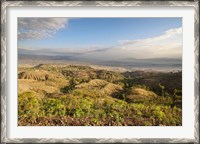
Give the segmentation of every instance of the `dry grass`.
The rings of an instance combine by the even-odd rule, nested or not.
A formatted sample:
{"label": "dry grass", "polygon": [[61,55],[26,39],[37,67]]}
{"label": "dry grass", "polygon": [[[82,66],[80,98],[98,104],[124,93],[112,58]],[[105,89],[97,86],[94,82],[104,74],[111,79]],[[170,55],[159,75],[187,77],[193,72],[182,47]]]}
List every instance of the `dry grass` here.
{"label": "dry grass", "polygon": [[51,86],[46,85],[45,81],[38,81],[30,79],[18,79],[18,92],[19,94],[24,92],[28,91],[43,92],[41,91],[48,93],[50,93],[59,92],[59,88]]}
{"label": "dry grass", "polygon": [[55,73],[43,70],[37,70],[39,69],[33,70],[35,69],[31,70],[24,71],[18,74],[18,78],[21,79],[29,79],[42,81],[47,80],[54,80],[58,78],[62,77],[62,76]]}
{"label": "dry grass", "polygon": [[91,80],[87,83],[83,83],[76,86],[76,88],[82,88],[95,87],[102,87],[106,85],[107,83],[108,85],[108,82],[104,80],[98,79],[93,79],[95,80]]}
{"label": "dry grass", "polygon": [[99,79],[95,79],[93,80],[92,80],[87,83],[83,83],[76,86],[75,87],[75,88],[84,92],[86,91],[91,92],[92,90],[95,94],[96,92],[96,95],[111,95],[115,93],[117,93],[123,90],[122,86],[116,84],[110,83],[104,80]]}
{"label": "dry grass", "polygon": [[152,98],[158,97],[156,96],[158,95],[153,92],[149,90],[144,89],[142,88],[132,87],[130,92],[128,96],[126,97],[128,102],[137,102],[149,100],[154,99]]}
{"label": "dry grass", "polygon": [[49,71],[41,69],[35,69],[29,68],[23,69],[25,68],[20,68],[19,71],[20,71],[18,75],[18,92],[19,94],[27,91],[32,91],[43,94],[46,93],[59,93],[61,88],[69,84],[69,81],[62,75],[53,71]]}
{"label": "dry grass", "polygon": [[123,90],[122,86],[116,84],[108,83],[109,84],[105,85],[105,87],[101,89],[101,93],[109,95],[111,95],[115,93],[119,92]]}
{"label": "dry grass", "polygon": [[140,88],[132,88],[131,93],[133,95],[138,95],[148,97],[156,97],[157,96],[154,92]]}

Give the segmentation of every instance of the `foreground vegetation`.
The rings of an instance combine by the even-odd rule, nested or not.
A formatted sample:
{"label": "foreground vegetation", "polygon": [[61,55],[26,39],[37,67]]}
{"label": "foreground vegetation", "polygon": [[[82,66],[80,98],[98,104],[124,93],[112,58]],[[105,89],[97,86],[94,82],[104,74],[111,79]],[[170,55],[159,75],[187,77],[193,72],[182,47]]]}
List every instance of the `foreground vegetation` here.
{"label": "foreground vegetation", "polygon": [[87,66],[65,65],[67,66],[51,65],[42,65],[42,64],[35,67],[20,67],[18,70],[18,125],[33,125],[84,126],[155,126],[160,126],[164,125],[169,126],[175,126],[182,125],[182,95],[181,91],[182,87],[182,72],[176,72],[165,73],[157,72],[152,72],[136,71],[123,73],[104,70],[98,70]]}

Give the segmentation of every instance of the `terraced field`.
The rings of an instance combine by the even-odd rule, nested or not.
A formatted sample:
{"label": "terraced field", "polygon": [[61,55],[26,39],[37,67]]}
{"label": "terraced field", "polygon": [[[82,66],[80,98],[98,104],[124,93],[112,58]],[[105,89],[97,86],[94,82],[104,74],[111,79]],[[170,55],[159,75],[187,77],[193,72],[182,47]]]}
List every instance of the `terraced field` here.
{"label": "terraced field", "polygon": [[69,126],[153,126],[158,126],[162,125],[171,126],[177,126],[182,125],[182,72],[172,72],[168,73],[158,72],[146,72],[142,71],[124,72],[119,72],[97,69],[92,68],[88,66],[70,65],[58,65],[42,64],[32,67],[18,67],[18,125],[22,126],[33,125],[42,125],[46,126],[50,125]]}

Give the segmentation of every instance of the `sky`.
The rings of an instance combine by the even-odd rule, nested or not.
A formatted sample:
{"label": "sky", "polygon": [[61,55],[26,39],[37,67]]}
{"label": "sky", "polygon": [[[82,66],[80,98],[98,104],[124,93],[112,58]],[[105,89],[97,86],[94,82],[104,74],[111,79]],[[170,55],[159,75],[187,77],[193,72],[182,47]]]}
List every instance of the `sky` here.
{"label": "sky", "polygon": [[85,57],[104,58],[110,57],[111,58],[117,57],[124,58],[154,58],[165,57],[174,58],[181,57],[182,51],[182,18],[18,18],[18,48],[28,50],[42,52],[43,53],[51,51],[70,53],[82,53]]}

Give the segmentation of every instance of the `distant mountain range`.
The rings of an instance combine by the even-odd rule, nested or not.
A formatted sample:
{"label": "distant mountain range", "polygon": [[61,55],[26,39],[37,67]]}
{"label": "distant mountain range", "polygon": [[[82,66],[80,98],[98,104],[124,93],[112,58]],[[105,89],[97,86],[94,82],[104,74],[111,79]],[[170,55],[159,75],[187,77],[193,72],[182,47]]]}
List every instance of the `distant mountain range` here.
{"label": "distant mountain range", "polygon": [[120,56],[118,57],[108,56],[101,56],[103,52],[106,55],[108,54],[104,51],[110,51],[110,48],[109,50],[105,49],[107,50],[100,49],[99,52],[93,50],[87,49],[89,50],[79,51],[75,52],[74,50],[56,50],[58,51],[52,50],[42,49],[38,50],[18,49],[18,55],[19,63],[22,62],[24,63],[29,60],[30,61],[45,61],[45,63],[49,61],[49,62],[56,61],[62,61],[70,62],[83,63],[97,65],[109,66],[118,67],[122,67],[130,69],[137,67],[137,68],[141,68],[148,67],[148,68],[163,67],[175,68],[181,69],[182,65],[182,61],[181,58],[169,58],[165,57],[161,58],[132,58]]}
{"label": "distant mountain range", "polygon": [[37,49],[39,50],[33,49],[26,49],[18,48],[18,55],[21,56],[27,55],[42,56],[57,57],[73,57],[77,59],[81,58],[82,59],[89,59],[101,61],[101,60],[105,60],[112,61],[112,60],[117,61],[141,61],[141,59],[149,61],[154,60],[161,60],[161,59],[165,61],[177,60],[181,60],[181,56],[177,56],[177,55],[173,57],[172,56],[168,57],[166,56],[164,57],[160,56],[160,58],[151,58],[151,54],[146,53],[145,51],[141,53],[145,53],[146,57],[139,57],[140,53],[135,53],[134,50],[130,51],[127,51],[120,48],[97,48],[79,49]]}

